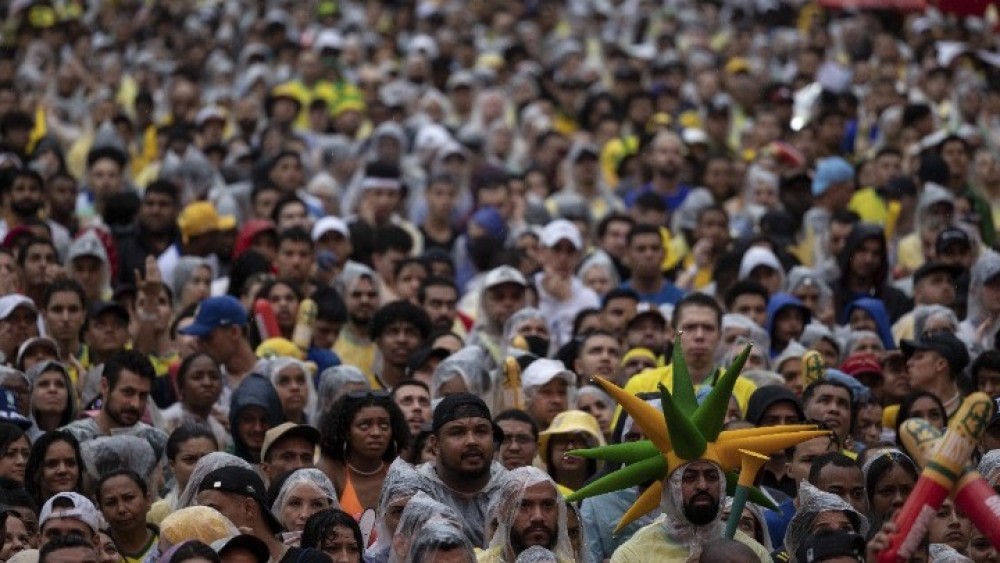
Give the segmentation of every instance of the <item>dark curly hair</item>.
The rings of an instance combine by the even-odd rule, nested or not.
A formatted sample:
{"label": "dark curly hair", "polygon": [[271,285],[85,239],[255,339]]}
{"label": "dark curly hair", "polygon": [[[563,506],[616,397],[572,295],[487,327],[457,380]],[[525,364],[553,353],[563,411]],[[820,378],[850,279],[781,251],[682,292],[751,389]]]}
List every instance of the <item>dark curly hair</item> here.
{"label": "dark curly hair", "polygon": [[77,480],[73,490],[77,492],[83,492],[83,483],[84,465],[78,440],[70,433],[64,430],[54,430],[44,434],[36,440],[32,447],[25,470],[25,487],[32,498],[38,506],[42,506],[49,497],[44,497],[41,488],[42,470],[44,466],[45,456],[52,445],[59,442],[67,443],[74,450],[78,471]]}
{"label": "dark curly hair", "polygon": [[314,549],[322,551],[324,542],[336,526],[340,525],[348,528],[352,531],[358,550],[358,562],[363,561],[364,545],[361,530],[356,520],[345,511],[335,508],[329,508],[314,513],[307,521],[303,530],[300,543],[301,547]]}
{"label": "dark curly hair", "polygon": [[169,559],[169,563],[181,563],[184,561],[192,559],[205,559],[214,563],[221,563],[221,559],[217,552],[207,545],[197,540],[188,540],[181,544]]}
{"label": "dark curly hair", "polygon": [[387,392],[375,391],[364,391],[341,396],[322,417],[320,423],[321,439],[319,444],[323,455],[338,461],[345,461],[349,442],[349,430],[356,414],[363,408],[372,406],[384,408],[390,416],[391,436],[390,445],[382,455],[382,459],[387,462],[394,460],[400,452],[406,448],[410,440],[409,428],[403,413]]}

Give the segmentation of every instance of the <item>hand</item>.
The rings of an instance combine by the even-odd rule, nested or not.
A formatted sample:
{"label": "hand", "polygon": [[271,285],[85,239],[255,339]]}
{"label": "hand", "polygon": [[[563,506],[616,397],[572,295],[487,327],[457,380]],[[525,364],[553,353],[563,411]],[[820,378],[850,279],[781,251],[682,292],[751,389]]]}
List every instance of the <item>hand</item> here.
{"label": "hand", "polygon": [[883,524],[882,528],[867,542],[866,551],[866,561],[873,562],[877,561],[877,556],[890,547],[892,536],[898,531],[896,525],[890,521]]}
{"label": "hand", "polygon": [[712,264],[713,247],[712,240],[705,238],[701,238],[695,244],[692,253],[696,266],[700,269],[706,268]]}
{"label": "hand", "polygon": [[567,278],[563,278],[547,272],[543,277],[542,285],[545,290],[559,301],[566,301],[570,296],[572,285],[572,280]]}
{"label": "hand", "polygon": [[68,277],[66,270],[60,264],[49,264],[46,268],[44,278],[47,283],[52,283],[58,279]]}

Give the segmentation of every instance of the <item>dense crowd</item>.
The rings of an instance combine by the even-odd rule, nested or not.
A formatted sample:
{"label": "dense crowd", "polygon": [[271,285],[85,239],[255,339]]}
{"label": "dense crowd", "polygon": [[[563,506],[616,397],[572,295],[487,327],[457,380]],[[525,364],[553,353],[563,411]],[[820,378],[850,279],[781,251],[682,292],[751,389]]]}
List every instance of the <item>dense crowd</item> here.
{"label": "dense crowd", "polygon": [[[944,432],[972,393],[1000,397],[1000,79],[995,12],[958,16],[927,7],[909,12],[792,0],[528,0],[288,0],[178,2],[7,0],[0,32],[0,513],[3,563],[338,563],[874,561],[900,537],[900,513],[931,457],[911,439]],[[713,450],[676,457],[641,409],[661,409],[676,427],[707,424],[689,401],[706,399],[733,363],[744,366],[712,433],[803,424],[826,431],[769,456],[744,507]],[[974,522],[954,494],[939,504],[902,552],[907,561],[1000,562],[991,520]],[[965,463],[1000,492],[1000,413],[995,413]],[[636,471],[629,455],[598,459],[580,450],[627,443],[617,452],[660,451],[670,472],[616,487]]]}

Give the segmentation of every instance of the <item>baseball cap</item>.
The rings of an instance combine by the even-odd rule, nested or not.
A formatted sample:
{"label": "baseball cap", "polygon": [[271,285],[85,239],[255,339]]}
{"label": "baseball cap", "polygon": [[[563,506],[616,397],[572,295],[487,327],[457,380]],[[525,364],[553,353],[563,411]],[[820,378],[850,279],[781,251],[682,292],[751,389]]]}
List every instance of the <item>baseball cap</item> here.
{"label": "baseball cap", "polygon": [[[81,521],[89,526],[95,534],[100,530],[102,517],[92,502],[81,494],[74,492],[62,492],[51,497],[43,506],[39,515],[39,528],[43,527],[48,520],[56,518],[73,518]],[[68,501],[72,507],[54,507],[55,502],[61,500]]]}
{"label": "baseball cap", "polygon": [[495,442],[502,442],[504,434],[501,428],[493,421],[489,409],[483,399],[471,393],[458,393],[444,397],[434,409],[432,423],[432,432],[436,432],[447,423],[464,418],[483,418],[491,422]]}
{"label": "baseball cap", "polygon": [[969,355],[965,344],[952,333],[948,332],[936,332],[918,340],[903,339],[899,344],[905,356],[910,357],[916,352],[922,350],[928,350],[936,352],[947,360],[953,374],[958,374],[970,363]]}
{"label": "baseball cap", "polygon": [[92,303],[88,310],[88,319],[94,319],[107,313],[111,313],[125,324],[130,323],[130,316],[127,309],[119,303],[114,301],[100,301]]}
{"label": "baseball cap", "polygon": [[108,256],[107,251],[96,232],[92,230],[88,230],[80,235],[72,241],[67,252],[67,260],[72,261],[81,257],[92,257],[96,258],[102,262],[108,262]]}
{"label": "baseball cap", "polygon": [[937,262],[925,262],[913,273],[913,281],[914,285],[918,283],[923,279],[935,273],[944,272],[950,275],[954,279],[961,275],[964,270],[960,267]]}
{"label": "baseball cap", "polygon": [[520,271],[510,266],[505,265],[496,268],[487,273],[484,279],[483,285],[483,289],[489,289],[501,285],[511,283],[526,287],[528,283]]}
{"label": "baseball cap", "polygon": [[208,473],[201,482],[198,491],[213,490],[241,495],[251,498],[256,501],[269,528],[276,533],[284,528],[269,509],[266,497],[266,489],[262,479],[256,472],[248,468],[237,466],[224,466]]}
{"label": "baseball cap", "polygon": [[655,318],[659,323],[665,327],[667,323],[666,319],[662,311],[657,307],[649,303],[641,302],[637,306],[635,315],[627,322],[626,329],[630,328],[641,319],[648,318]]}
{"label": "baseball cap", "polygon": [[726,74],[734,74],[744,72],[748,72],[751,70],[749,62],[745,57],[732,57],[725,65],[724,70]]}
{"label": "baseball cap", "polygon": [[20,294],[13,294],[0,297],[0,320],[6,320],[18,307],[26,307],[36,314],[39,312],[32,299]]}
{"label": "baseball cap", "polygon": [[841,365],[841,371],[853,377],[857,378],[864,374],[876,374],[880,379],[883,375],[883,370],[878,358],[871,354],[863,353],[856,353],[848,357]]}
{"label": "baseball cap", "polygon": [[802,563],[819,563],[825,561],[847,557],[859,561],[864,561],[865,549],[865,541],[860,535],[842,530],[822,530],[805,537],[795,554],[796,560]]}
{"label": "baseball cap", "polygon": [[812,192],[814,197],[818,197],[825,193],[832,184],[852,181],[854,177],[854,169],[845,159],[838,157],[830,157],[819,160],[812,182]]}
{"label": "baseball cap", "polygon": [[25,355],[30,351],[39,347],[45,347],[56,357],[60,357],[58,345],[53,339],[42,336],[30,338],[22,343],[18,348],[16,360],[16,365],[21,365]]}
{"label": "baseball cap", "polygon": [[583,242],[578,228],[571,222],[565,219],[557,219],[550,222],[541,230],[540,241],[543,246],[549,248],[556,246],[561,240],[566,240],[572,244],[575,249],[579,251],[583,249]]}
{"label": "baseball cap", "polygon": [[425,366],[429,360],[434,359],[442,360],[451,355],[450,351],[444,348],[429,348],[425,347],[418,350],[411,355],[406,368],[406,373],[409,378],[416,372]]}
{"label": "baseball cap", "polygon": [[9,422],[19,427],[23,430],[27,430],[32,426],[32,422],[18,411],[16,399],[12,391],[4,389],[0,389],[0,422]]}
{"label": "baseball cap", "polygon": [[229,296],[218,296],[209,298],[201,302],[195,313],[195,321],[190,325],[180,330],[181,334],[199,337],[204,337],[217,328],[227,326],[245,326],[247,322],[247,314],[242,305],[236,298]]}
{"label": "baseball cap", "polygon": [[225,122],[226,119],[224,110],[220,106],[211,105],[202,108],[198,111],[195,117],[195,122],[198,127],[203,127],[207,122],[212,120]]}
{"label": "baseball cap", "polygon": [[298,424],[286,422],[270,429],[266,432],[260,455],[262,460],[266,460],[269,449],[277,442],[287,437],[301,437],[306,439],[314,445],[318,444],[320,440],[320,433],[315,427],[305,424]]}
{"label": "baseball cap", "polygon": [[559,377],[565,380],[569,386],[575,386],[577,379],[575,374],[571,371],[567,369],[563,362],[555,359],[541,358],[531,363],[524,371],[522,375],[522,388],[539,387],[545,385],[554,379]]}
{"label": "baseball cap", "polygon": [[182,210],[177,219],[177,225],[180,230],[183,242],[187,242],[193,237],[212,233],[221,230],[228,230],[236,227],[236,219],[231,215],[220,216],[214,204],[206,201],[196,201],[188,205]]}
{"label": "baseball cap", "polygon": [[952,226],[945,229],[939,233],[935,244],[938,254],[946,254],[949,247],[953,245],[960,245],[968,249],[972,249],[972,242],[970,236],[961,228]]}
{"label": "baseball cap", "polygon": [[252,535],[246,534],[242,534],[215,541],[211,544],[211,548],[221,556],[229,550],[241,548],[250,551],[254,556],[258,563],[267,563],[270,558],[270,553],[267,544],[262,540]]}
{"label": "baseball cap", "polygon": [[326,234],[330,232],[334,232],[339,234],[346,238],[350,238],[350,234],[346,222],[338,217],[327,216],[322,218],[314,224],[311,235],[314,242],[316,242]]}

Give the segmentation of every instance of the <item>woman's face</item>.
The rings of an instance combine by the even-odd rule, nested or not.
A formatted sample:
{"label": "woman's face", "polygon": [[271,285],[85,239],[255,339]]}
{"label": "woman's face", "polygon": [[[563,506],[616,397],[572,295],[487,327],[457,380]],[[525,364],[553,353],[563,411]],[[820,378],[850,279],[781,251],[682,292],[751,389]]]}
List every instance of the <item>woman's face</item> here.
{"label": "woman's face", "polygon": [[611,426],[614,412],[614,406],[598,395],[591,393],[578,395],[577,404],[577,408],[595,417],[599,422],[602,433],[609,437],[612,430]]}
{"label": "woman's face", "polygon": [[324,539],[320,549],[332,559],[333,563],[358,563],[361,559],[361,549],[356,540],[353,531],[349,528],[343,525],[338,524],[333,527]]}
{"label": "woman's face", "polygon": [[62,441],[58,441],[51,444],[44,455],[42,469],[40,488],[46,498],[56,493],[73,491],[78,479],[80,470],[78,466],[76,453],[69,443]]}
{"label": "woman's face", "polygon": [[300,483],[293,486],[289,491],[280,509],[281,520],[288,530],[294,532],[299,532],[303,530],[308,519],[313,514],[331,506],[331,500],[321,491],[319,487],[311,483]]}
{"label": "woman's face", "polygon": [[935,314],[927,318],[924,324],[923,331],[924,334],[928,334],[942,332],[956,333],[958,327],[945,315]]}
{"label": "woman's face", "polygon": [[854,354],[866,353],[881,357],[884,351],[883,345],[881,341],[878,337],[870,336],[866,336],[859,339],[856,343],[852,352]]}
{"label": "woman's face", "polygon": [[210,408],[218,399],[222,391],[222,382],[220,369],[213,359],[206,354],[192,360],[185,375],[183,387],[180,389],[182,401],[186,404],[201,409]]}
{"label": "woman's face", "polygon": [[921,418],[927,420],[931,425],[940,430],[944,430],[946,423],[946,419],[945,415],[935,401],[928,397],[921,397],[914,401],[910,410],[910,417]]}
{"label": "woman's face", "polygon": [[818,286],[811,284],[800,284],[792,293],[797,298],[802,301],[803,305],[811,311],[815,315],[820,312],[819,305],[820,296],[821,294]]}
{"label": "woman's face", "polygon": [[549,451],[548,460],[552,465],[552,467],[561,473],[578,471],[587,467],[587,460],[579,457],[564,455],[569,451],[575,449],[588,447],[588,441],[586,436],[582,433],[577,432],[575,433],[557,434],[550,437],[549,443]]}
{"label": "woman's face", "polygon": [[613,280],[606,268],[596,266],[588,269],[585,273],[582,280],[585,286],[591,288],[600,296],[606,295],[613,287]]}
{"label": "woman's face", "polygon": [[61,414],[65,411],[69,397],[65,379],[62,373],[58,371],[48,371],[41,374],[36,380],[32,395],[32,410],[40,414]]}
{"label": "woman's face", "polygon": [[1,452],[0,463],[0,477],[8,478],[23,484],[25,479],[25,470],[31,446],[26,436],[23,436],[7,445],[5,449]]}
{"label": "woman's face", "polygon": [[279,371],[275,380],[275,388],[286,416],[290,414],[300,414],[304,409],[308,399],[309,392],[305,372],[298,366],[290,365]]}
{"label": "woman's face", "polygon": [[185,306],[202,301],[210,296],[211,292],[212,273],[210,268],[206,265],[195,268],[190,278],[183,288],[181,305]]}
{"label": "woman's face", "polygon": [[295,323],[295,318],[299,304],[299,300],[293,289],[282,283],[273,286],[269,292],[268,299],[274,311],[276,319],[282,330],[291,330]]}
{"label": "woman's face", "polygon": [[193,471],[195,465],[201,458],[218,449],[214,441],[204,437],[198,437],[187,440],[180,445],[178,452],[174,460],[170,461],[171,469],[177,481],[178,486],[178,490],[183,490],[186,486]]}
{"label": "woman's face", "polygon": [[839,354],[833,344],[824,339],[818,339],[812,344],[811,349],[820,352],[824,362],[824,367],[830,368],[838,365]]}
{"label": "woman's face", "polygon": [[124,475],[120,475],[108,479],[101,485],[98,496],[99,506],[104,517],[111,529],[119,533],[132,531],[146,528],[146,515],[150,508],[150,502],[133,479]]}
{"label": "woman's face", "polygon": [[349,429],[349,447],[352,454],[361,455],[370,459],[377,459],[382,457],[388,449],[392,436],[391,418],[387,410],[379,406],[367,406],[360,409],[354,416]]}
{"label": "woman's face", "polygon": [[9,560],[12,555],[25,550],[35,548],[33,539],[28,532],[24,523],[20,518],[13,514],[9,514],[6,521],[6,532],[5,539],[2,550],[0,550],[0,559],[5,561]]}
{"label": "woman's face", "polygon": [[899,465],[895,465],[877,480],[874,489],[871,493],[871,507],[875,521],[885,521],[893,516],[897,510],[901,508],[912,491],[915,482],[914,478]]}
{"label": "woman's face", "polygon": [[395,287],[397,295],[401,300],[407,300],[412,302],[416,302],[419,288],[421,284],[427,276],[427,271],[425,267],[420,264],[414,263],[406,266],[402,269],[396,279]]}
{"label": "woman's face", "polygon": [[102,531],[98,533],[96,537],[97,541],[97,559],[98,563],[123,563],[123,559],[114,542],[109,535]]}
{"label": "woman's face", "polygon": [[[157,316],[156,325],[157,330],[168,330],[172,311],[170,298],[165,289],[162,289],[157,296],[155,305],[156,315]],[[136,297],[136,310],[144,310],[147,303],[147,297],[143,292],[139,292]]]}

